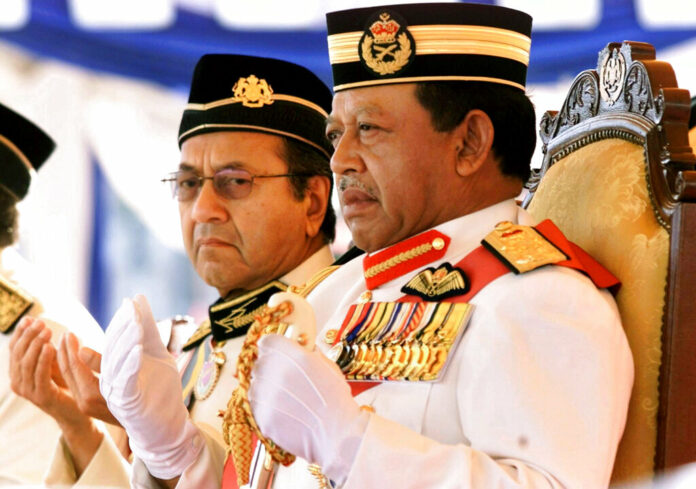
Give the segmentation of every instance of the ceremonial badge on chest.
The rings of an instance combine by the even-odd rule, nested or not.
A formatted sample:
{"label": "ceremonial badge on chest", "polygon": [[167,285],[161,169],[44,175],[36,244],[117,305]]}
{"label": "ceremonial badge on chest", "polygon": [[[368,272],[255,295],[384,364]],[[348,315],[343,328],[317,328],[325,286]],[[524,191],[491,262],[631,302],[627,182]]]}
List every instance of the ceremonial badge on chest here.
{"label": "ceremonial badge on chest", "polygon": [[465,294],[469,290],[470,286],[468,279],[462,270],[458,268],[454,268],[448,263],[444,263],[436,269],[431,267],[424,270],[419,273],[408,282],[400,291],[406,294],[418,296],[427,301],[440,301],[452,297]]}
{"label": "ceremonial badge on chest", "polygon": [[0,333],[7,333],[33,305],[33,299],[25,292],[11,282],[0,276]]}
{"label": "ceremonial badge on chest", "polygon": [[469,322],[473,306],[466,303],[426,302],[370,302],[351,306],[341,328],[336,337],[337,341],[329,352],[329,357],[337,363],[348,380],[395,381],[434,381],[439,379],[445,370],[452,351],[461,338]]}
{"label": "ceremonial badge on chest", "polygon": [[359,56],[363,65],[372,73],[382,76],[394,75],[404,70],[415,57],[415,42],[407,28],[406,22],[394,13],[386,11],[381,11],[371,18],[359,42]]}
{"label": "ceremonial badge on chest", "polygon": [[219,379],[221,370],[226,360],[225,354],[221,351],[225,342],[217,343],[213,347],[213,341],[205,341],[205,359],[200,368],[194,389],[194,393],[197,400],[203,400],[209,397],[213,391]]}

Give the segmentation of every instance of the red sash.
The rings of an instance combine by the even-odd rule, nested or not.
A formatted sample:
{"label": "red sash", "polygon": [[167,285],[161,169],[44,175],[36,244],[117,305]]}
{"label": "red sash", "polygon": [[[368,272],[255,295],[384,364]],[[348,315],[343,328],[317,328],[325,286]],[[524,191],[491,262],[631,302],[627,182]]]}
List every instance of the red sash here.
{"label": "red sash", "polygon": [[[567,256],[568,260],[556,263],[555,265],[575,269],[587,275],[598,288],[606,288],[615,294],[620,286],[620,281],[587,253],[578,246],[568,240],[551,220],[547,219],[538,224],[535,229],[558,248]],[[480,245],[457,263],[454,267],[461,269],[470,281],[470,288],[468,292],[462,295],[445,299],[444,302],[468,302],[482,289],[496,279],[511,271],[498,257]],[[351,391],[354,397],[374,386],[379,385],[380,381],[349,381]],[[422,302],[422,298],[412,295],[405,295],[398,299],[399,302]],[[341,338],[342,328],[336,336],[336,342]]]}
{"label": "red sash", "polygon": [[[571,268],[586,274],[598,288],[607,288],[615,294],[620,286],[620,281],[587,253],[578,246],[567,240],[562,233],[551,221],[547,219],[538,224],[535,229],[564,253],[569,258],[554,265]],[[461,269],[470,281],[470,288],[468,292],[459,296],[448,298],[443,302],[468,302],[482,289],[496,279],[511,271],[501,260],[482,246],[478,246],[453,267]],[[238,489],[236,481],[236,471],[229,455],[224,466],[222,489]],[[382,383],[378,381],[350,381],[349,383],[353,397]],[[420,302],[424,300],[417,296],[405,295],[397,300],[401,302]],[[347,317],[336,337],[336,342],[340,340],[343,330],[349,321]]]}
{"label": "red sash", "polygon": [[[229,454],[228,454],[225,461],[222,478],[221,489],[239,489],[237,482],[237,476],[236,469],[233,462],[233,457]],[[257,439],[256,435],[252,434],[252,442],[249,450],[254,450],[257,444]]]}

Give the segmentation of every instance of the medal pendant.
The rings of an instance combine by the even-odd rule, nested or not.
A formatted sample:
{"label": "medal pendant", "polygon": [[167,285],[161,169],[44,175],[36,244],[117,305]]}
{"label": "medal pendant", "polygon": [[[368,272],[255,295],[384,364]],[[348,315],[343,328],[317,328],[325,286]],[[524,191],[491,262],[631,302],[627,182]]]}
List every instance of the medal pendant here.
{"label": "medal pendant", "polygon": [[219,379],[221,370],[226,360],[225,354],[219,349],[221,345],[212,351],[203,364],[194,388],[194,393],[197,400],[205,400],[211,395]]}

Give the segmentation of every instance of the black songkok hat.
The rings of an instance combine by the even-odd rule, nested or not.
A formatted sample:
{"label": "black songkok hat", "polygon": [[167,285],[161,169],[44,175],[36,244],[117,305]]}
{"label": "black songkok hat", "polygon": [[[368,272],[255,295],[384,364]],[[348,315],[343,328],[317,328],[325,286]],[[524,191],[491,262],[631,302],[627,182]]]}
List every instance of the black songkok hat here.
{"label": "black songkok hat", "polygon": [[28,191],[31,179],[31,171],[39,169],[52,153],[55,147],[55,143],[44,131],[27,119],[10,109],[0,104],[0,183],[20,200],[24,198]]}
{"label": "black songkok hat", "polygon": [[290,62],[267,58],[226,54],[207,54],[200,59],[194,71],[188,104],[185,109],[179,129],[179,147],[188,138],[198,134],[222,131],[255,131],[292,138],[307,144],[328,158],[333,150],[325,135],[325,122],[331,107],[332,96],[328,87],[315,75],[305,68]]}
{"label": "black songkok hat", "polygon": [[327,13],[328,46],[334,81],[334,91],[386,84],[437,81],[474,81],[500,83],[524,90],[531,43],[531,18],[528,14],[509,8],[480,4],[444,3],[429,3],[369,7]]}

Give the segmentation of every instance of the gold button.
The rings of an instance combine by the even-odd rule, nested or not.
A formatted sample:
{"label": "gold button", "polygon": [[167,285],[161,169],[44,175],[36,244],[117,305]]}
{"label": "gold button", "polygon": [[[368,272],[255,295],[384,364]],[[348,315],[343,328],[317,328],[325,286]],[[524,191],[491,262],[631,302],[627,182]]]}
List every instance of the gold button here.
{"label": "gold button", "polygon": [[442,250],[445,246],[445,242],[442,238],[438,237],[432,241],[432,245],[435,250]]}
{"label": "gold button", "polygon": [[297,338],[297,342],[302,346],[307,346],[309,339],[306,333],[300,333]]}
{"label": "gold button", "polygon": [[325,333],[324,340],[327,344],[333,344],[338,333],[338,329],[330,329]]}
{"label": "gold button", "polygon": [[367,290],[360,295],[359,299],[359,303],[364,303],[369,302],[372,298],[372,291],[368,290]]}
{"label": "gold button", "polygon": [[361,405],[360,408],[360,410],[372,413],[376,413],[375,408],[369,405]]}
{"label": "gold button", "polygon": [[223,366],[225,364],[226,360],[226,356],[224,352],[220,351],[216,351],[212,353],[214,363],[219,366]]}

